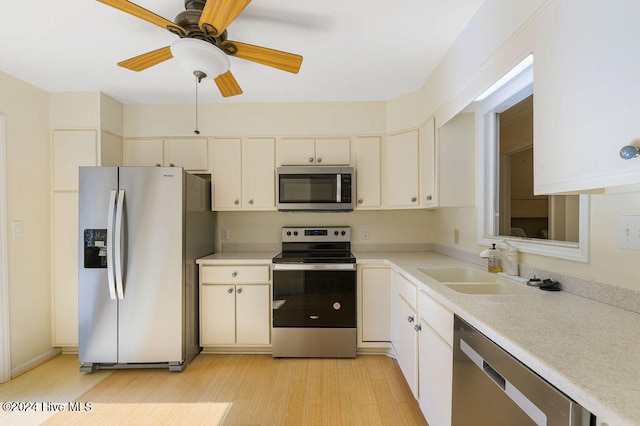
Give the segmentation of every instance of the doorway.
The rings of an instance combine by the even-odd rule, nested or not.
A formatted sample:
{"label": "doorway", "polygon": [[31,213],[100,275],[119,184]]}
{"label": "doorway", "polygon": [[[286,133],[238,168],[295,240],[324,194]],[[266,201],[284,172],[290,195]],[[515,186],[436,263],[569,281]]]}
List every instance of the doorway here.
{"label": "doorway", "polygon": [[10,328],[9,305],[8,272],[7,233],[6,179],[6,117],[0,114],[0,383],[3,383],[11,379],[10,347]]}

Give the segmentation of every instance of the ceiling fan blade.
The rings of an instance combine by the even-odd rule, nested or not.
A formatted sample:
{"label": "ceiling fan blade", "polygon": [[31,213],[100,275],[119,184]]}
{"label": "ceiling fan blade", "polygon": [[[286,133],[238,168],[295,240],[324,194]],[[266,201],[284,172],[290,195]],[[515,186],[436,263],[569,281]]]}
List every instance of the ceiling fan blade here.
{"label": "ceiling fan blade", "polygon": [[199,27],[205,31],[211,33],[215,36],[222,34],[227,27],[242,11],[252,0],[208,0],[206,3],[201,15],[199,22]]}
{"label": "ceiling fan blade", "polygon": [[232,71],[228,71],[220,75],[214,79],[215,82],[221,93],[223,97],[228,97],[242,94],[243,92],[231,72]]}
{"label": "ceiling fan blade", "polygon": [[258,46],[232,41],[226,41],[221,44],[221,48],[233,56],[283,70],[292,73],[298,73],[304,57],[299,55]]}
{"label": "ceiling fan blade", "polygon": [[163,28],[171,30],[172,28],[183,34],[186,34],[186,30],[172,22],[150,11],[127,0],[96,0],[102,3],[108,5],[146,21]]}
{"label": "ceiling fan blade", "polygon": [[120,66],[133,71],[141,71],[165,61],[173,57],[169,46],[128,59],[117,64]]}

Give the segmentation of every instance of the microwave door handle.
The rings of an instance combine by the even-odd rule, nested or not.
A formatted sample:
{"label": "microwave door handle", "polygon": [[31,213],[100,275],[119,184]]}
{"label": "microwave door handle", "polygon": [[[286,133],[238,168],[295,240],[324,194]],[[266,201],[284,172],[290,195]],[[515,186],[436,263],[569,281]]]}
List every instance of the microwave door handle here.
{"label": "microwave door handle", "polygon": [[116,190],[111,190],[109,199],[107,223],[107,234],[106,238],[107,250],[107,266],[108,286],[110,298],[116,300],[116,292],[115,275],[113,257],[113,252],[115,245],[113,240],[114,238],[114,216],[116,201]]}
{"label": "microwave door handle", "polygon": [[341,174],[337,174],[337,196],[336,201],[337,203],[341,203],[342,199],[342,176]]}

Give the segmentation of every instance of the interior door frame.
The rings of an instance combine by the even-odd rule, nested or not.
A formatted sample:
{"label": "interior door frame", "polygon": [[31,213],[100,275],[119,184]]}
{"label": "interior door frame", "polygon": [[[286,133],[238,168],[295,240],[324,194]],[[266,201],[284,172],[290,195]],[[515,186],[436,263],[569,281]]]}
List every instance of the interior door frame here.
{"label": "interior door frame", "polygon": [[0,114],[0,355],[0,384],[11,380],[10,343],[9,289],[8,268],[8,252],[7,216],[6,193],[6,117]]}

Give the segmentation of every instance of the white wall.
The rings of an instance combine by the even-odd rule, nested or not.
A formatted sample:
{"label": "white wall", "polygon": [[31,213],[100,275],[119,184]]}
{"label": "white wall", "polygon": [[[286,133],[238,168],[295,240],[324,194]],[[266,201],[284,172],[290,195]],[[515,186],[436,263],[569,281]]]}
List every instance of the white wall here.
{"label": "white wall", "polygon": [[[386,111],[384,102],[344,102],[340,103],[216,104],[200,105],[199,130],[203,136],[248,136],[365,134],[379,134],[385,132]],[[124,105],[124,137],[193,136],[195,124],[195,105],[183,104],[162,105]]]}
{"label": "white wall", "polygon": [[[51,296],[50,237],[51,233],[49,113],[48,93],[0,72],[0,112],[6,116],[7,132],[7,215],[8,243],[11,347],[11,369],[22,365],[51,350]],[[24,221],[24,237],[11,237],[11,225],[13,221]]]}

